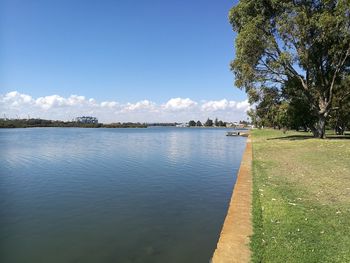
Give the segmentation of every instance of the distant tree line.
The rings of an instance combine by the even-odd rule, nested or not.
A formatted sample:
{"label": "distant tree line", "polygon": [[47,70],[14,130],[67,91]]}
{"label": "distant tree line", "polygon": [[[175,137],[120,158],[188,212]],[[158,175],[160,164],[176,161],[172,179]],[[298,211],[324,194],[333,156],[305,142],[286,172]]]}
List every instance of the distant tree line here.
{"label": "distant tree line", "polygon": [[72,121],[60,121],[54,120],[36,119],[0,119],[0,128],[20,128],[43,127],[70,127],[93,128],[145,128],[148,126],[145,124],[128,122],[124,123],[117,122],[119,123],[105,124],[100,123],[94,124],[90,124]]}
{"label": "distant tree line", "polygon": [[138,123],[140,122],[135,123],[131,122],[127,122],[123,123],[117,122],[118,123],[104,124],[103,124],[102,128],[146,128],[148,127],[147,124],[143,123]]}
{"label": "distant tree line", "polygon": [[173,123],[147,123],[148,128],[149,127],[154,126],[160,126],[164,127],[171,126],[169,127],[176,126],[178,124],[180,124],[175,122]]}

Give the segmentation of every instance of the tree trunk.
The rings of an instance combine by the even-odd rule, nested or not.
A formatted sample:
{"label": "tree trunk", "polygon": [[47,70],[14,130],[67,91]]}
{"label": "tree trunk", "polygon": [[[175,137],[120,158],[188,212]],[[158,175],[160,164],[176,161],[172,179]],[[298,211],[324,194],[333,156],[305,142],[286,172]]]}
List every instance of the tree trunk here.
{"label": "tree trunk", "polygon": [[312,128],[312,132],[315,138],[319,138],[324,139],[326,137],[325,134],[326,117],[325,114],[319,114],[318,116],[318,120],[314,126]]}

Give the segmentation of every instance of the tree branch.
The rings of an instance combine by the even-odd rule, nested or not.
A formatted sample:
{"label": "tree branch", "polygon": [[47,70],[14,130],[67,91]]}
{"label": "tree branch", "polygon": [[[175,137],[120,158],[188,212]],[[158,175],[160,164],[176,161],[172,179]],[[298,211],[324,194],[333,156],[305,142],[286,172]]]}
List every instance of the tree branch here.
{"label": "tree branch", "polygon": [[326,107],[330,107],[333,96],[333,91],[336,78],[340,70],[345,63],[350,54],[350,44],[345,54],[343,59],[340,59],[340,60],[333,75],[332,80],[329,91],[329,96]]}

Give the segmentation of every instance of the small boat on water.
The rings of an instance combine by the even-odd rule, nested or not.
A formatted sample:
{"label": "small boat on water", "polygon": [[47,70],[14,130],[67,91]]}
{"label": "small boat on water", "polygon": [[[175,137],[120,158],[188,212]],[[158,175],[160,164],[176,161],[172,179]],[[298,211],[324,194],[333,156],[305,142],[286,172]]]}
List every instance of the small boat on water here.
{"label": "small boat on water", "polygon": [[248,133],[238,131],[234,131],[232,132],[228,132],[227,131],[226,136],[240,136],[247,137],[248,135]]}
{"label": "small boat on water", "polygon": [[227,131],[226,136],[239,136],[240,134],[240,132],[236,131],[232,132],[228,132]]}

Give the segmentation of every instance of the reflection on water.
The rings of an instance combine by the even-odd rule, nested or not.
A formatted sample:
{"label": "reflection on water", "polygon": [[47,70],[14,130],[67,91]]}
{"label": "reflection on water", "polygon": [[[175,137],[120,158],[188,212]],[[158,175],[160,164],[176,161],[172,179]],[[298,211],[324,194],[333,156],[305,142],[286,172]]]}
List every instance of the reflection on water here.
{"label": "reflection on water", "polygon": [[[191,145],[189,140],[191,139],[189,135],[182,133],[178,132],[177,133],[175,129],[174,131],[168,134],[167,136],[168,136],[166,144],[166,153],[168,158],[174,163],[178,162],[180,157],[181,158],[187,159],[187,158],[191,153]],[[178,142],[181,141],[181,144]]]}
{"label": "reflection on water", "polygon": [[48,128],[44,129],[0,129],[0,209],[0,262],[184,262],[208,262],[215,248],[224,218],[246,139],[239,137],[226,137],[224,129],[197,129],[161,128],[139,129],[103,129]]}

